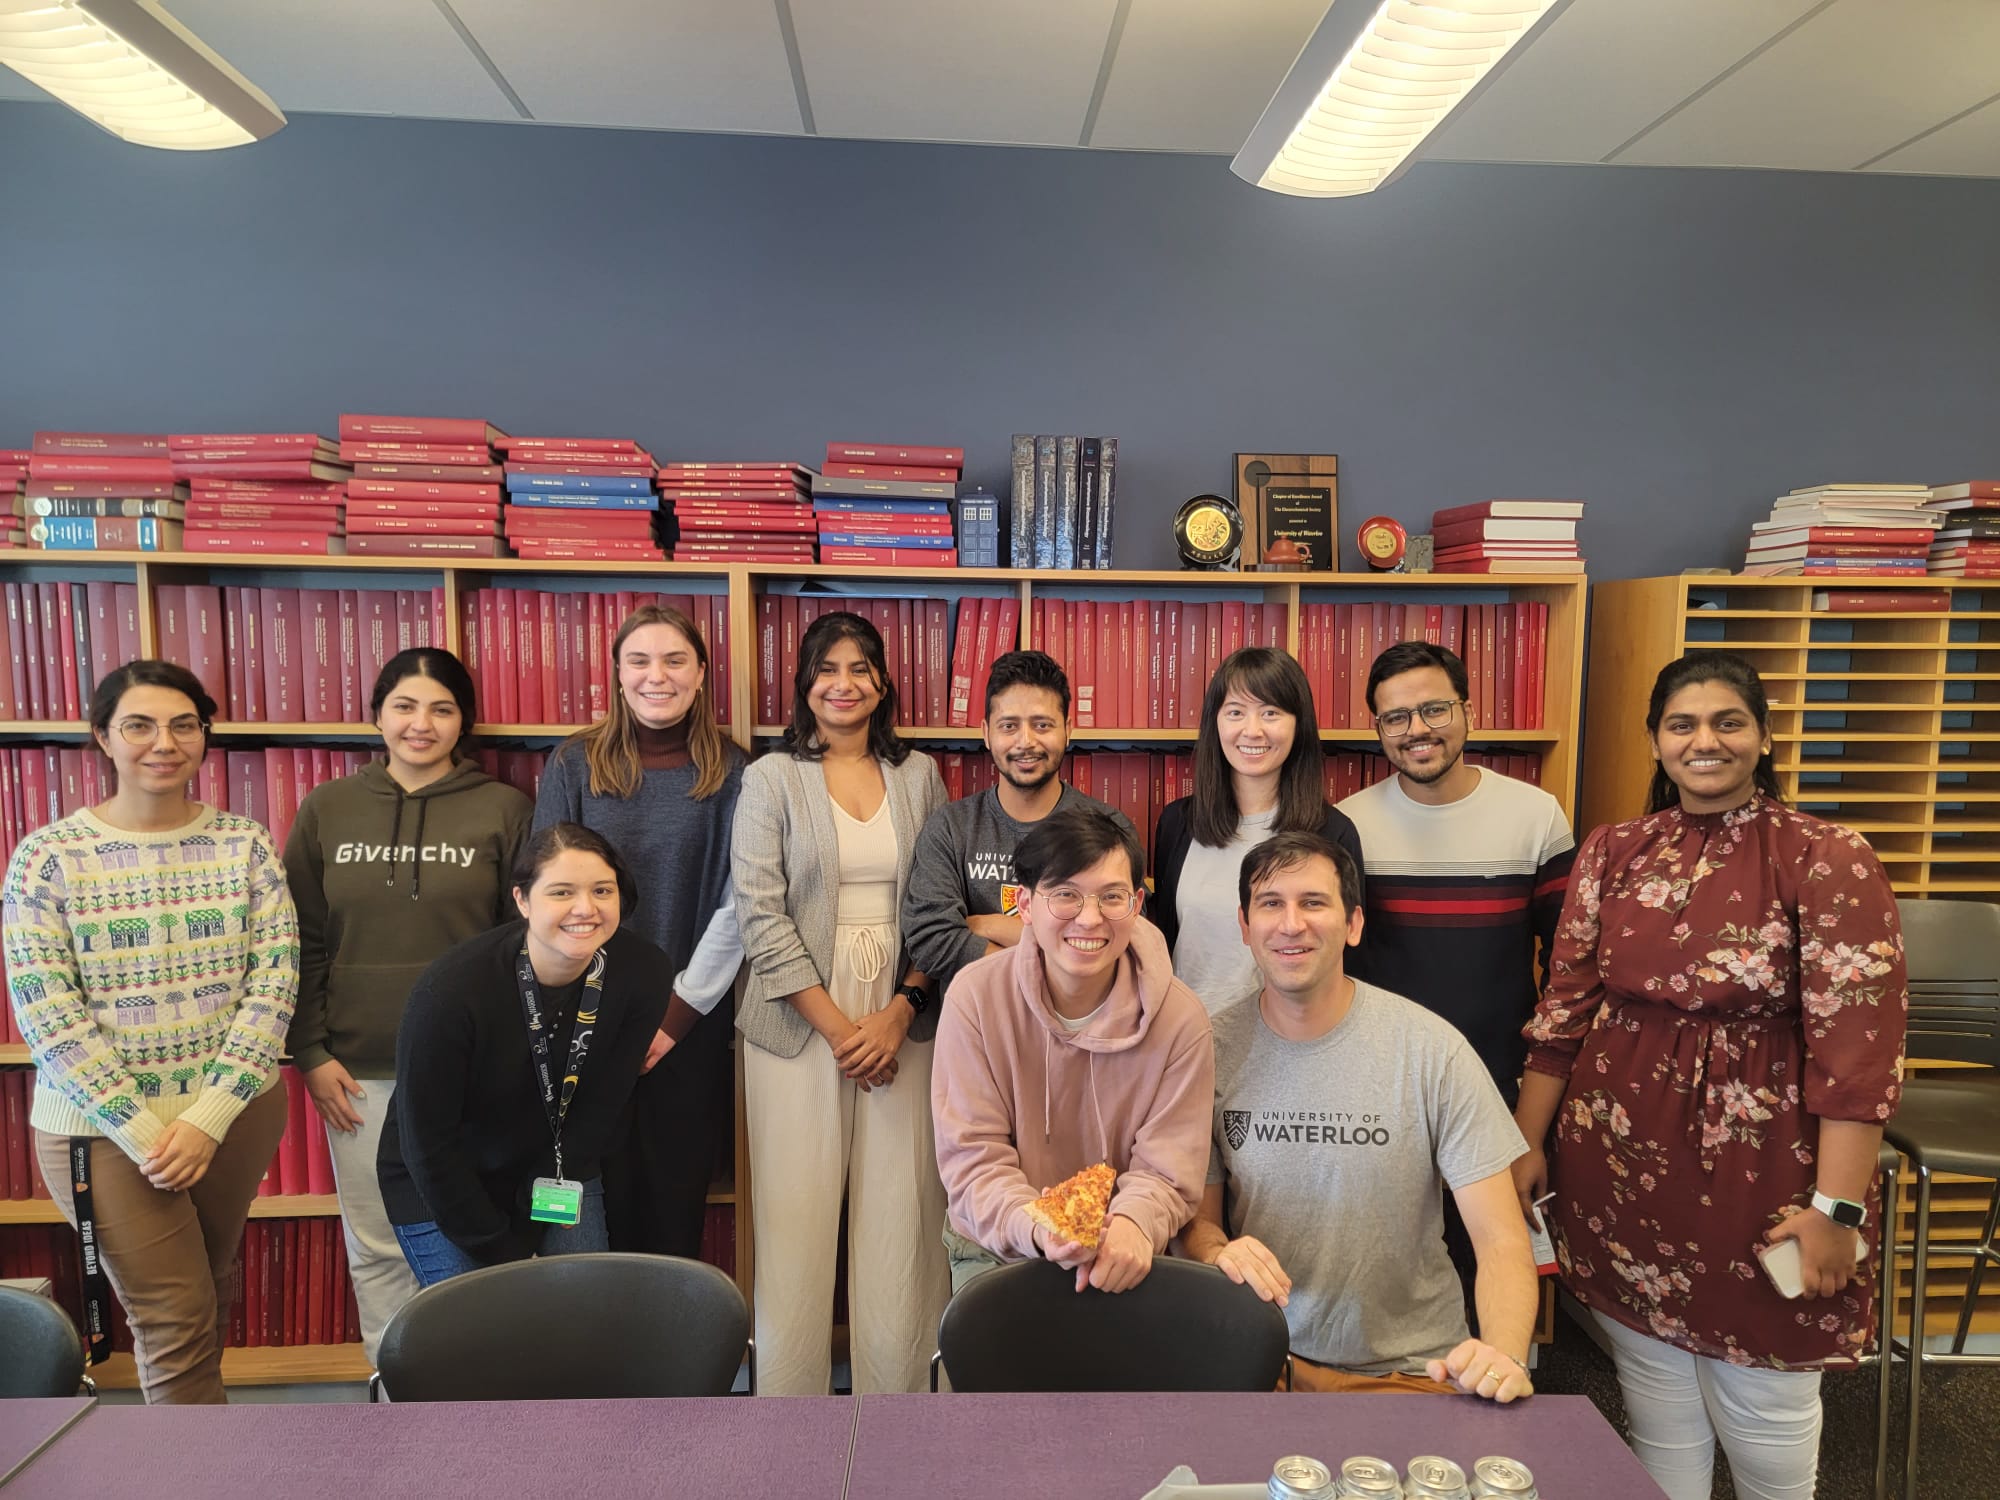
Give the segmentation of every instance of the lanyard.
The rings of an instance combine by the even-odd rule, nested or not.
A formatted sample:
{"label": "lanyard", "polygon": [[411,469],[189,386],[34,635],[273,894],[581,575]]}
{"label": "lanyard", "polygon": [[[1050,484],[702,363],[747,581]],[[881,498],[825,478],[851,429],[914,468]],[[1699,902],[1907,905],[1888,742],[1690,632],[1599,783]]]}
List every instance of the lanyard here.
{"label": "lanyard", "polygon": [[573,1025],[567,1066],[559,1090],[551,1071],[548,1029],[543,1023],[541,999],[525,941],[517,962],[517,977],[533,1064],[553,1142],[556,1178],[562,1178],[561,1133],[595,1026],[607,960],[602,948],[593,956],[585,973]]}
{"label": "lanyard", "polygon": [[93,1137],[71,1137],[68,1142],[75,1221],[79,1236],[88,1357],[92,1365],[103,1363],[111,1354],[111,1291],[103,1268],[95,1218],[91,1183],[90,1160]]}

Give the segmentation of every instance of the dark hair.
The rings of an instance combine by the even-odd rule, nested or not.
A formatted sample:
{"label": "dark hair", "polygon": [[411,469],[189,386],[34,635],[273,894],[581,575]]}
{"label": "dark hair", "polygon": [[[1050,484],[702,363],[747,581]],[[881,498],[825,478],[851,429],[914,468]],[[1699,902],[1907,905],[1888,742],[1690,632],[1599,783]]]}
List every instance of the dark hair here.
{"label": "dark hair", "polygon": [[1345,910],[1350,915],[1360,907],[1362,899],[1361,875],[1352,857],[1344,848],[1316,832],[1292,831],[1277,834],[1261,842],[1245,855],[1240,866],[1238,888],[1240,911],[1247,916],[1249,903],[1254,888],[1281,872],[1316,858],[1325,858],[1331,862],[1336,872],[1340,896]]}
{"label": "dark hair", "polygon": [[1134,889],[1143,889],[1144,854],[1134,832],[1107,812],[1082,805],[1056,810],[1034,826],[1015,848],[1014,865],[1017,882],[1032,890],[1044,882],[1067,880],[1096,865],[1113,852],[1123,851],[1130,862]]}
{"label": "dark hair", "polygon": [[1465,700],[1470,696],[1468,674],[1462,659],[1455,653],[1439,645],[1425,641],[1404,641],[1388,647],[1376,657],[1369,671],[1366,686],[1366,700],[1370,713],[1374,712],[1376,690],[1381,683],[1392,677],[1414,670],[1435,667],[1445,672],[1458,699]]}
{"label": "dark hair", "polygon": [[536,831],[522,846],[515,859],[509,878],[511,890],[525,893],[530,890],[546,866],[561,853],[572,850],[593,854],[602,859],[613,871],[619,892],[622,916],[632,914],[637,902],[636,884],[615,846],[598,832],[573,822],[559,822]]}
{"label": "dark hair", "polygon": [[1231,653],[1211,679],[1205,692],[1194,759],[1193,838],[1207,847],[1224,847],[1236,837],[1241,814],[1236,802],[1233,777],[1219,740],[1218,715],[1229,692],[1236,689],[1295,716],[1292,746],[1280,771],[1274,831],[1320,828],[1326,808],[1325,763],[1310,684],[1301,665],[1286,652],[1268,646],[1252,646]]}
{"label": "dark hair", "polygon": [[[1769,737],[1769,712],[1766,694],[1758,673],[1746,659],[1733,653],[1718,651],[1691,652],[1664,666],[1657,676],[1650,697],[1646,723],[1649,738],[1656,738],[1668,701],[1683,688],[1715,681],[1731,689],[1743,700],[1764,736]],[[1680,805],[1680,791],[1667,774],[1662,763],[1656,759],[1649,787],[1646,812],[1650,814]],[[1773,802],[1784,802],[1770,750],[1762,751],[1754,771],[1755,788]]]}
{"label": "dark hair", "polygon": [[203,749],[206,754],[218,705],[192,671],[178,664],[158,659],[136,659],[115,669],[99,681],[93,691],[88,711],[88,724],[94,734],[108,736],[112,718],[122,697],[133,688],[149,686],[180,692],[191,700],[203,727]]}
{"label": "dark hair", "polygon": [[454,746],[453,755],[457,757],[477,722],[476,690],[472,677],[460,659],[446,649],[425,646],[402,650],[386,662],[377,676],[370,699],[370,722],[379,722],[385,702],[404,678],[415,676],[434,681],[448,692],[457,705],[462,721],[459,740]]}
{"label": "dark hair", "polygon": [[797,759],[816,760],[824,756],[825,746],[819,741],[817,723],[807,697],[830,651],[842,640],[852,641],[860,652],[881,696],[868,722],[867,745],[870,754],[892,766],[900,766],[910,753],[911,746],[897,738],[895,726],[898,696],[888,669],[882,636],[871,621],[850,611],[833,611],[815,618],[799,643],[791,718],[782,735],[783,747]]}
{"label": "dark hair", "polygon": [[1017,650],[1004,653],[992,662],[985,692],[984,716],[990,718],[993,701],[998,695],[1012,688],[1024,686],[1051,692],[1059,698],[1063,719],[1068,720],[1071,704],[1070,684],[1064,669],[1050,654],[1038,650]]}

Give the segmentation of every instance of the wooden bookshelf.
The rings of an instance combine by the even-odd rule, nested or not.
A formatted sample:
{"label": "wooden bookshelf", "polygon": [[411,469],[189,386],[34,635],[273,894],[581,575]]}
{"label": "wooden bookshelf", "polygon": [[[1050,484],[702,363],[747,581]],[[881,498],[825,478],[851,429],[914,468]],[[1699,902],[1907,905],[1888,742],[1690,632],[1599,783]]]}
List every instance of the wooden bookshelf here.
{"label": "wooden bookshelf", "polygon": [[[1581,830],[1639,815],[1653,767],[1643,717],[1658,668],[1687,650],[1722,649],[1740,653],[1758,669],[1770,703],[1774,764],[1787,802],[1855,830],[1875,849],[1898,897],[2000,900],[2000,583],[1941,578],[1837,580],[1686,574],[1670,577],[1597,583],[1593,591],[1587,723],[1590,771],[1583,784]],[[1933,1238],[1973,1240],[1991,1203],[1991,1183],[1942,1175],[1933,1180]],[[1950,610],[1835,613],[1811,609],[1812,595],[1826,591],[1946,591]],[[1928,1278],[1925,1324],[1932,1333],[1953,1329],[1971,1263],[1939,1262]],[[2000,1278],[1986,1277],[1972,1326],[1981,1333],[2000,1331]],[[1913,1188],[1906,1172],[1900,1236],[1914,1234]],[[1898,1275],[1897,1317],[1908,1319],[1909,1271]],[[1917,1075],[1951,1066],[1911,1059]]]}
{"label": "wooden bookshelf", "polygon": [[[1179,597],[1234,598],[1286,607],[1285,649],[1299,652],[1301,604],[1368,601],[1483,603],[1535,601],[1549,605],[1544,695],[1546,730],[1475,731],[1470,746],[1511,746],[1539,752],[1543,785],[1574,818],[1576,807],[1586,581],[1580,577],[1542,578],[1463,575],[1205,573],[1139,570],[859,569],[817,565],[773,567],[652,562],[562,563],[515,559],[324,557],[111,552],[75,553],[28,551],[0,557],[0,579],[89,576],[138,586],[140,650],[158,650],[157,587],[193,583],[276,585],[290,577],[305,587],[356,586],[377,577],[385,587],[443,587],[444,607],[437,634],[447,648],[462,653],[460,604],[466,592],[483,587],[627,588],[724,594],[729,637],[728,734],[746,750],[777,737],[781,726],[754,724],[757,701],[757,601],[766,590],[950,596],[960,592],[1008,593],[1022,604],[1017,646],[1032,645],[1032,605],[1039,596],[1110,599],[1171,592]],[[225,1355],[224,1378],[233,1383],[361,1379],[365,1374],[357,1344],[323,1350],[311,1348],[234,1350]],[[748,1204],[749,1169],[739,1057],[737,1065],[733,1175],[707,1201],[736,1205],[736,1279],[747,1297],[753,1293],[754,1247]],[[367,723],[219,723],[216,737],[228,741],[285,740],[368,741],[378,732]],[[1191,730],[1098,729],[1075,733],[1078,746],[1192,746]],[[65,740],[85,734],[75,721],[0,721],[0,740]],[[556,740],[584,724],[488,723],[476,731],[489,740]],[[976,747],[977,724],[967,728],[932,726],[901,731],[912,741]],[[1329,729],[1320,738],[1329,747],[1367,747],[1376,743],[1368,729]],[[6,1215],[48,1211],[44,1205],[0,1205],[0,1223],[51,1221]],[[0,1047],[0,1063],[27,1061],[25,1047]]]}

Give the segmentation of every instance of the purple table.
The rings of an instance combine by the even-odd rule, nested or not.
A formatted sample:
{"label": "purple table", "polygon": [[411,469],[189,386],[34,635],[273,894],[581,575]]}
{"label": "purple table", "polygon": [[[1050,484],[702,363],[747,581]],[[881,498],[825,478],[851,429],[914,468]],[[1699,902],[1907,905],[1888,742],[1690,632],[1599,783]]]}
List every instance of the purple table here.
{"label": "purple table", "polygon": [[105,1406],[54,1444],[6,1489],[7,1500],[123,1494],[199,1495],[216,1500],[270,1500],[274,1496],[423,1494],[436,1500],[459,1497],[662,1494],[717,1496],[781,1494],[801,1500],[838,1500],[842,1496],[856,1411],[852,1398],[712,1399],[601,1402],[257,1405],[189,1408]]}
{"label": "purple table", "polygon": [[95,1402],[87,1396],[54,1398],[25,1398],[0,1400],[0,1483],[4,1483],[17,1469],[23,1468],[40,1450],[90,1411]]}
{"label": "purple table", "polygon": [[1334,1395],[1224,1394],[871,1396],[861,1398],[848,1494],[868,1500],[1015,1499],[1025,1496],[1083,1496],[1138,1500],[1177,1464],[1187,1463],[1204,1483],[1255,1483],[1267,1479],[1273,1459],[1301,1452],[1336,1466],[1343,1457],[1367,1453],[1402,1465],[1419,1453],[1441,1454],[1467,1467],[1489,1453],[1515,1457],[1533,1469],[1542,1500],[1643,1500],[1661,1493],[1587,1397],[1542,1395],[1505,1409],[1467,1398],[1404,1394]]}

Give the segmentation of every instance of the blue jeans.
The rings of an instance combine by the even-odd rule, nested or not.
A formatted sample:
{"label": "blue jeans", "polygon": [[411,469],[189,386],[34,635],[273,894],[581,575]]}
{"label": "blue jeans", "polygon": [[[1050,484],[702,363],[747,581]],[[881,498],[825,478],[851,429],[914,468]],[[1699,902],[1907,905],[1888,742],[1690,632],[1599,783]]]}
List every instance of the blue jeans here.
{"label": "blue jeans", "polygon": [[[427,1288],[442,1281],[479,1269],[485,1265],[448,1238],[433,1221],[419,1224],[394,1226],[395,1234],[420,1287]],[[538,1254],[547,1255],[605,1252],[609,1249],[601,1179],[584,1182],[579,1222],[573,1226],[547,1225]]]}

